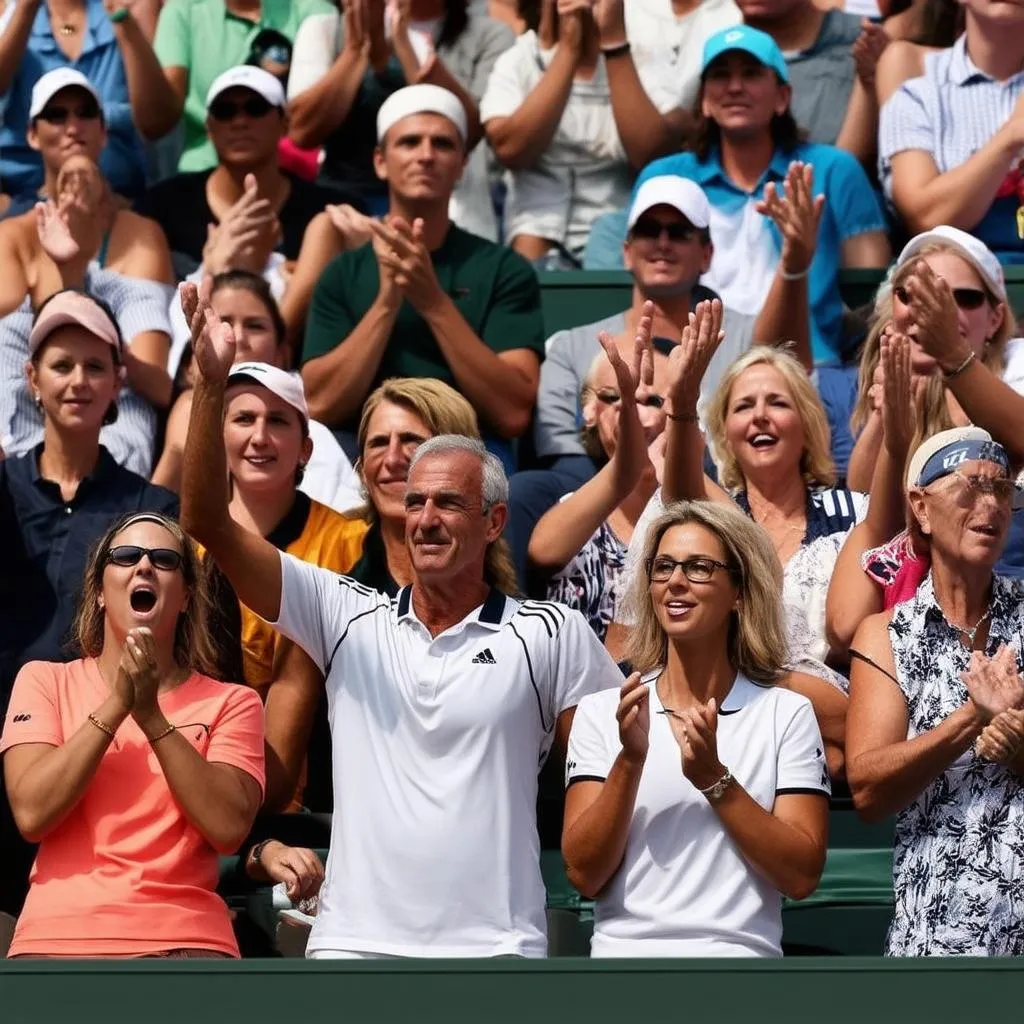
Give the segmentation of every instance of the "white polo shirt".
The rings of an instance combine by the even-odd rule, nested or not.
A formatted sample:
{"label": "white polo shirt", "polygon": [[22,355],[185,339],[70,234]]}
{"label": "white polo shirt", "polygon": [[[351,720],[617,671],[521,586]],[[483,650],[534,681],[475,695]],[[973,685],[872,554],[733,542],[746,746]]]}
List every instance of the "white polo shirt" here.
{"label": "white polo shirt", "polygon": [[550,748],[558,715],[591,692],[621,685],[621,673],[578,612],[547,602],[519,602],[493,589],[485,602],[459,623],[433,639],[413,612],[410,587],[395,599],[283,553],[281,614],[274,627],[304,648],[325,674],[333,749],[332,766],[335,806],[325,884],[306,952],[333,950],[420,957],[546,956],[545,890],[540,871],[536,811],[538,772]]}
{"label": "white polo shirt", "polygon": [[[655,689],[658,669],[643,678],[650,686],[650,745],[639,787],[623,862],[596,903],[592,957],[781,956],[781,895],[749,865],[727,833],[715,810],[682,772],[680,750]],[[831,794],[821,735],[809,700],[779,687],[761,687],[739,673],[719,712],[717,735],[718,757],[755,801],[770,811],[777,795],[791,793]],[[620,695],[609,690],[582,699],[571,729],[566,768],[567,786],[582,780],[604,780],[621,749],[615,713]]]}

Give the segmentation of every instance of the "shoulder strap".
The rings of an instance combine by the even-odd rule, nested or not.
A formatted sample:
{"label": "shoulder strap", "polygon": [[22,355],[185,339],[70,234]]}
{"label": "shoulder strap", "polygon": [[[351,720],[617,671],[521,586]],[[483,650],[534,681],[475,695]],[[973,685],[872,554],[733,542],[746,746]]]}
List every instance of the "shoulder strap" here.
{"label": "shoulder strap", "polygon": [[866,655],[852,648],[848,651],[851,659],[858,659],[868,664],[892,680],[898,686],[900,685],[899,680],[891,673],[879,665],[872,659]]}

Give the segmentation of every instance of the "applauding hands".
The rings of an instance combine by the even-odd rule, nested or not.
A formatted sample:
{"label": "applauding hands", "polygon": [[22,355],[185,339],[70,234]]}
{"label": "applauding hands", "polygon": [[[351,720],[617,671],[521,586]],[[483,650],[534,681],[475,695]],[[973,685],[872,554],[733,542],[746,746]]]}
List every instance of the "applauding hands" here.
{"label": "applauding hands", "polygon": [[683,330],[680,344],[673,349],[669,357],[669,419],[697,421],[697,405],[703,379],[711,360],[724,338],[724,333],[721,328],[723,316],[723,305],[719,299],[701,301],[694,310],[690,312],[688,324]]}

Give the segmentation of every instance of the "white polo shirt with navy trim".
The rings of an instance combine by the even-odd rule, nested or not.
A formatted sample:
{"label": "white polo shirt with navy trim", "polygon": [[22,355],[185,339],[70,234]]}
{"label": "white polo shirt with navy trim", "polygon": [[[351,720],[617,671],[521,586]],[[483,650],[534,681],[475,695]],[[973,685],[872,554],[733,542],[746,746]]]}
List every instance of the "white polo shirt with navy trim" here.
{"label": "white polo shirt with navy trim", "polygon": [[[596,902],[592,957],[781,956],[781,894],[749,865],[727,833],[713,807],[681,771],[681,752],[656,691],[657,669],[643,677],[650,687],[650,741],[622,863]],[[793,793],[831,794],[821,735],[810,703],[805,697],[779,687],[763,687],[738,674],[718,713],[717,742],[719,759],[756,802],[770,811],[777,796]],[[566,767],[566,787],[585,780],[604,781],[621,749],[616,718],[619,693],[608,691],[585,697],[578,706],[570,736]]]}
{"label": "white polo shirt with navy trim", "polygon": [[538,772],[551,746],[558,715],[594,691],[621,686],[622,675],[580,613],[550,602],[518,601],[495,590],[461,622],[433,638],[415,614],[408,586],[395,599],[282,552],[282,609],[274,627],[300,645],[326,675],[335,803],[326,878],[306,953],[332,950],[404,956],[483,957],[506,955],[542,957],[547,954],[544,884],[540,873],[536,810]]}

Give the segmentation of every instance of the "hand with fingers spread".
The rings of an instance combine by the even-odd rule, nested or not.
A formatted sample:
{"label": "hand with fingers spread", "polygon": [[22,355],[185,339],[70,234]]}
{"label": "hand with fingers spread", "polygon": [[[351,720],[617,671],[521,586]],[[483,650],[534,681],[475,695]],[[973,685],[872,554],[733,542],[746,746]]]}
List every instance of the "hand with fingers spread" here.
{"label": "hand with fingers spread", "polygon": [[260,849],[258,866],[272,883],[283,883],[287,895],[294,903],[317,895],[324,879],[324,866],[314,851],[306,848],[292,847],[272,839]]}
{"label": "hand with fingers spread", "polygon": [[48,199],[35,205],[37,234],[44,252],[59,266],[73,262],[81,254],[81,247],[72,234],[68,217],[67,204],[56,205],[52,200]]}
{"label": "hand with fingers spread", "polygon": [[599,341],[614,371],[619,398],[618,438],[612,460],[616,472],[617,492],[625,496],[633,490],[647,463],[648,442],[639,415],[637,404],[637,392],[653,382],[653,352],[651,339],[654,311],[654,304],[648,301],[644,305],[637,324],[631,361],[629,365],[624,360],[614,339],[606,332],[599,333]]}
{"label": "hand with fingers spread", "polygon": [[824,196],[813,197],[813,165],[795,161],[789,167],[781,190],[773,181],[766,184],[763,199],[756,204],[757,211],[773,220],[782,235],[781,265],[784,272],[791,275],[802,275],[809,270],[816,249],[821,215],[824,205]]}
{"label": "hand with fingers spread", "polygon": [[232,326],[219,318],[211,308],[212,277],[206,276],[198,289],[192,281],[181,284],[181,303],[186,322],[190,328],[194,365],[202,380],[213,383],[224,383],[235,360],[236,342]]}
{"label": "hand with fingers spread", "polygon": [[345,251],[358,248],[372,240],[373,234],[370,224],[372,218],[361,213],[348,204],[329,204],[325,208],[332,225],[341,237]]}
{"label": "hand with fingers spread", "polygon": [[1011,647],[1004,645],[990,658],[979,652],[973,652],[968,668],[961,677],[967,688],[969,697],[982,721],[987,724],[1006,710],[1024,708],[1024,684],[1018,672],[1016,654]]}
{"label": "hand with fingers spread", "polygon": [[393,287],[399,296],[407,298],[417,311],[424,314],[445,297],[434,270],[430,254],[423,239],[423,220],[417,217],[411,226],[400,217],[390,217],[387,222],[372,220],[369,225],[374,237],[374,247],[381,273],[381,287]]}
{"label": "hand with fingers spread", "polygon": [[884,442],[887,450],[894,463],[902,467],[907,455],[913,438],[915,423],[910,341],[906,336],[887,326],[881,338],[879,363],[883,374],[881,408]]}
{"label": "hand with fingers spread", "polygon": [[718,758],[717,741],[718,707],[715,699],[711,698],[706,704],[697,704],[687,708],[671,710],[666,709],[666,716],[681,751],[683,773],[696,788],[703,790],[712,786],[725,775],[726,770]]}
{"label": "hand with fingers spread", "polygon": [[631,763],[641,765],[645,762],[649,747],[650,717],[649,686],[641,682],[640,672],[635,672],[627,678],[620,691],[620,699],[616,712],[620,741],[624,758]]}
{"label": "hand with fingers spread", "polygon": [[879,58],[891,41],[883,26],[867,19],[862,19],[861,32],[851,48],[858,78],[871,95],[874,96],[875,74]]}
{"label": "hand with fingers spread", "polygon": [[407,83],[412,84],[419,80],[420,68],[420,61],[410,37],[410,0],[389,0],[385,10],[385,20],[389,30],[392,49],[401,66]]}
{"label": "hand with fingers spread", "polygon": [[975,750],[978,756],[985,760],[1005,765],[1015,760],[1024,744],[1024,710],[1016,709],[1008,709],[993,718],[984,729],[975,744]]}
{"label": "hand with fingers spread", "polygon": [[906,314],[911,324],[904,332],[918,342],[924,351],[935,360],[944,372],[949,373],[959,368],[972,352],[968,343],[960,334],[958,309],[948,283],[937,275],[925,261],[919,259],[897,292],[897,297],[906,305]]}
{"label": "hand with fingers spread", "polygon": [[721,328],[723,317],[723,305],[719,299],[701,301],[689,315],[689,322],[683,330],[680,344],[673,348],[669,356],[668,381],[669,417],[695,417],[702,381],[711,360],[724,338],[724,333]]}

